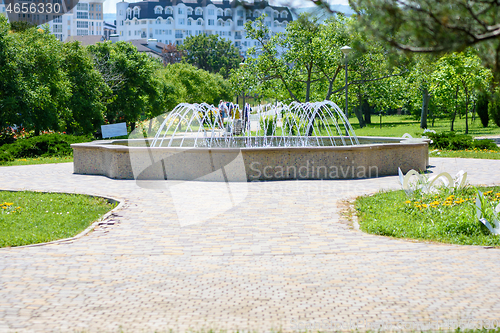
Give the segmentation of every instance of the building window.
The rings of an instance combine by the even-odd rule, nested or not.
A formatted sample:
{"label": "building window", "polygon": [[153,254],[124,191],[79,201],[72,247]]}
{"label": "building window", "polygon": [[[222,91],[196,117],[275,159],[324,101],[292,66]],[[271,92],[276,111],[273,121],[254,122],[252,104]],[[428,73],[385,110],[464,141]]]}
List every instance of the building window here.
{"label": "building window", "polygon": [[219,19],[217,22],[217,26],[223,26],[223,21]]}
{"label": "building window", "polygon": [[131,31],[128,31],[128,35],[131,36]]}
{"label": "building window", "polygon": [[225,12],[225,16],[232,16],[232,12],[231,9],[226,9]]}
{"label": "building window", "polygon": [[77,19],[88,19],[88,12],[77,12]]}
{"label": "building window", "polygon": [[192,15],[193,11],[193,9],[191,8],[187,8],[187,13],[188,15]]}
{"label": "building window", "polygon": [[282,11],[284,12],[281,12],[281,18],[287,18],[287,14],[288,15],[286,11]]}
{"label": "building window", "polygon": [[244,15],[244,11],[243,10],[239,10],[238,9],[237,14],[239,17],[243,17]]}
{"label": "building window", "polygon": [[199,26],[203,25],[203,20],[202,19],[198,19],[197,21],[197,25]]}
{"label": "building window", "polygon": [[190,26],[192,25],[192,19],[188,19],[187,21],[187,25]]}
{"label": "building window", "polygon": [[217,11],[217,16],[223,16],[224,14],[223,15],[223,10],[219,8]]}
{"label": "building window", "polygon": [[237,25],[238,27],[242,27],[243,25],[243,20],[237,20]]}
{"label": "building window", "polygon": [[215,22],[214,21],[213,19],[209,19],[208,21],[208,25],[213,26]]}
{"label": "building window", "polygon": [[214,15],[214,9],[209,9],[208,11],[208,15]]}
{"label": "building window", "polygon": [[77,28],[88,28],[88,22],[86,21],[77,21]]}
{"label": "building window", "polygon": [[178,23],[180,24],[178,25],[184,25],[185,23],[184,18],[180,18],[182,19],[179,19]]}
{"label": "building window", "polygon": [[227,20],[225,23],[226,28],[227,27],[231,26],[231,20]]}
{"label": "building window", "polygon": [[178,8],[178,14],[183,14],[183,12],[182,8]]}
{"label": "building window", "polygon": [[155,10],[155,14],[162,14],[162,7],[156,7]]}
{"label": "building window", "polygon": [[173,14],[173,9],[171,7],[167,7],[165,10],[165,14],[171,14],[169,15]]}
{"label": "building window", "polygon": [[172,24],[172,19],[170,18],[168,19],[167,20],[167,24],[170,25]]}
{"label": "building window", "polygon": [[203,12],[201,8],[196,8],[195,12],[197,16],[198,15],[203,15]]}
{"label": "building window", "polygon": [[88,10],[88,3],[78,3],[77,6],[77,10],[89,11]]}

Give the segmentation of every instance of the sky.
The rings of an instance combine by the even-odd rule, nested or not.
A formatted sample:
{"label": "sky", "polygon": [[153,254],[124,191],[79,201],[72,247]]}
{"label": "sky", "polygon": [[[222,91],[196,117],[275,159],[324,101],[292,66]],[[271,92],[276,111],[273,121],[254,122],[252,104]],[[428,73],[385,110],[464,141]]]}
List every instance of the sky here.
{"label": "sky", "polygon": [[[295,7],[307,7],[314,6],[313,1],[305,0],[272,0],[269,2],[273,5],[282,5],[286,4],[290,5],[290,3]],[[104,5],[104,13],[116,13],[116,3],[123,0],[105,0]],[[329,1],[332,5],[339,4],[344,5],[348,5],[348,0],[333,0]],[[129,0],[128,2],[137,2],[141,0]]]}

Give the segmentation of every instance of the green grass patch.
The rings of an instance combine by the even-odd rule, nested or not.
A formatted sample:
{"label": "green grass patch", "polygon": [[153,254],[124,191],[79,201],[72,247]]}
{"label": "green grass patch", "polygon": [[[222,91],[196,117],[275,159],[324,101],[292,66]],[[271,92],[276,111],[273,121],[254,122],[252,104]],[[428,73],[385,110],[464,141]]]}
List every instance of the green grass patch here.
{"label": "green grass patch", "polygon": [[[372,136],[395,137],[401,137],[403,134],[408,133],[415,137],[420,137],[423,131],[420,127],[420,122],[409,116],[399,115],[383,116],[381,127],[379,122],[380,118],[376,115],[372,115],[372,123],[361,129],[358,121],[356,117],[350,117],[349,120],[357,136]],[[496,135],[500,135],[500,127],[492,124],[485,128],[481,124],[478,118],[475,121],[469,124],[469,134],[473,136]],[[443,132],[450,131],[450,119],[436,119],[433,127],[432,122],[429,118],[428,123],[428,128],[437,132]],[[456,133],[465,133],[465,119],[456,118],[454,129]]]}
{"label": "green grass patch", "polygon": [[[358,213],[360,227],[363,231],[374,234],[392,237],[433,241],[447,243],[467,245],[500,246],[500,236],[493,235],[476,219],[476,208],[475,204],[476,192],[474,188],[468,187],[455,193],[445,190],[441,190],[437,193],[431,194],[407,196],[404,191],[381,192],[372,196],[360,197],[356,200],[355,206]],[[493,204],[498,204],[500,199],[500,187],[485,187],[480,189]]]}
{"label": "green grass patch", "polygon": [[9,247],[41,243],[72,237],[83,231],[96,220],[115,206],[104,199],[83,195],[33,192],[16,192],[0,191],[0,247]]}
{"label": "green grass patch", "polygon": [[440,157],[461,158],[465,158],[486,159],[500,159],[500,151],[475,149],[465,150],[437,150],[429,149],[429,157]]}
{"label": "green grass patch", "polygon": [[3,166],[12,166],[27,165],[42,164],[65,163],[73,162],[73,157],[71,156],[64,156],[60,157],[44,157],[28,158],[24,158],[16,159],[13,161],[4,162],[4,163],[0,165],[0,167]]}

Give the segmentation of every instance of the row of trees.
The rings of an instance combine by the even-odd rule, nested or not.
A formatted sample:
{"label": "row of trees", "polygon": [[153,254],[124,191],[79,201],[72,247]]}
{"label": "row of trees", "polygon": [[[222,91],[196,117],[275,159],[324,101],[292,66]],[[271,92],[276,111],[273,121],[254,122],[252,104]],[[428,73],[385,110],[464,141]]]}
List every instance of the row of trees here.
{"label": "row of trees", "polygon": [[[427,128],[427,116],[450,118],[450,127],[452,131],[456,117],[464,115],[468,126],[470,113],[478,110],[484,125],[488,125],[488,114],[500,125],[499,117],[500,112],[495,101],[500,95],[491,69],[484,66],[476,48],[469,47],[460,52],[450,52],[440,56],[425,54],[410,54],[399,51],[381,38],[374,38],[359,28],[359,19],[335,15],[320,24],[314,16],[302,15],[289,24],[284,34],[271,34],[262,17],[253,23],[247,22],[246,26],[247,36],[258,41],[258,46],[251,49],[245,65],[232,71],[230,79],[234,92],[238,94],[254,94],[280,100],[305,102],[328,99],[344,106],[345,98],[344,56],[339,49],[346,45],[353,46],[353,51],[349,56],[349,101],[362,127],[369,122],[372,110],[402,109],[421,118],[421,128]],[[475,105],[481,95],[483,104]],[[489,104],[489,111],[484,112],[485,103]]]}
{"label": "row of trees", "polygon": [[161,61],[139,52],[132,44],[124,42],[111,43],[107,42],[85,47],[76,42],[70,43],[61,43],[46,29],[29,28],[13,31],[4,17],[0,15],[0,129],[15,125],[22,126],[28,130],[34,130],[36,135],[45,130],[52,130],[83,134],[92,133],[99,130],[101,124],[126,121],[133,129],[136,122],[142,119],[154,117],[171,109],[180,102],[204,102],[217,103],[219,98],[229,98],[230,92],[229,87],[220,75],[212,74],[188,64],[174,64],[164,68]]}

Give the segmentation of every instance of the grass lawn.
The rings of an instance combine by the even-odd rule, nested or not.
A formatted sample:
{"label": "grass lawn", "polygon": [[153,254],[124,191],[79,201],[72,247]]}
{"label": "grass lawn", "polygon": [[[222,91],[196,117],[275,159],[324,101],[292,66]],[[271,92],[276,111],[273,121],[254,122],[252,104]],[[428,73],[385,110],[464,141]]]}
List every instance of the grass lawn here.
{"label": "grass lawn", "polygon": [[500,150],[496,151],[490,150],[459,150],[455,151],[451,150],[439,150],[430,148],[429,153],[429,157],[440,157],[461,158],[465,158],[488,159],[500,159]]}
{"label": "grass lawn", "polygon": [[[404,191],[381,192],[372,196],[360,197],[356,200],[355,206],[359,217],[360,230],[374,234],[399,238],[414,239],[466,245],[500,246],[500,236],[490,234],[487,228],[482,225],[476,218],[476,208],[475,204],[476,192],[474,188],[468,187],[453,194],[447,190],[442,190],[438,193],[421,195],[415,194],[411,197],[407,196]],[[500,187],[479,188],[495,207],[500,201]]]}
{"label": "grass lawn", "polygon": [[73,162],[73,157],[71,156],[66,156],[64,157],[46,157],[26,158],[16,159],[16,160],[9,162],[5,162],[2,164],[0,166],[13,166],[24,165],[43,164],[62,163],[66,163]]}
{"label": "grass lawn", "polygon": [[[363,128],[359,128],[359,123],[356,117],[351,117],[349,120],[357,136],[376,136],[399,137],[406,133],[419,137],[423,131],[420,127],[420,121],[414,120],[414,118],[410,116],[399,116],[395,115],[382,117],[382,128],[379,124],[380,117],[372,114],[372,123]],[[469,123],[469,134],[473,136],[494,135],[500,135],[500,128],[491,122],[487,128],[483,127],[477,118],[473,124]],[[437,119],[435,121],[435,126],[432,126],[432,120],[428,119],[428,123],[429,129],[439,132],[450,131],[450,119],[445,119],[441,120]],[[454,128],[457,134],[461,134],[465,133],[465,119],[460,119],[457,117]]]}
{"label": "grass lawn", "polygon": [[49,193],[31,192],[16,192],[0,191],[0,247],[10,247],[47,242],[74,236],[84,230],[100,217],[114,207],[104,199],[83,195]]}

